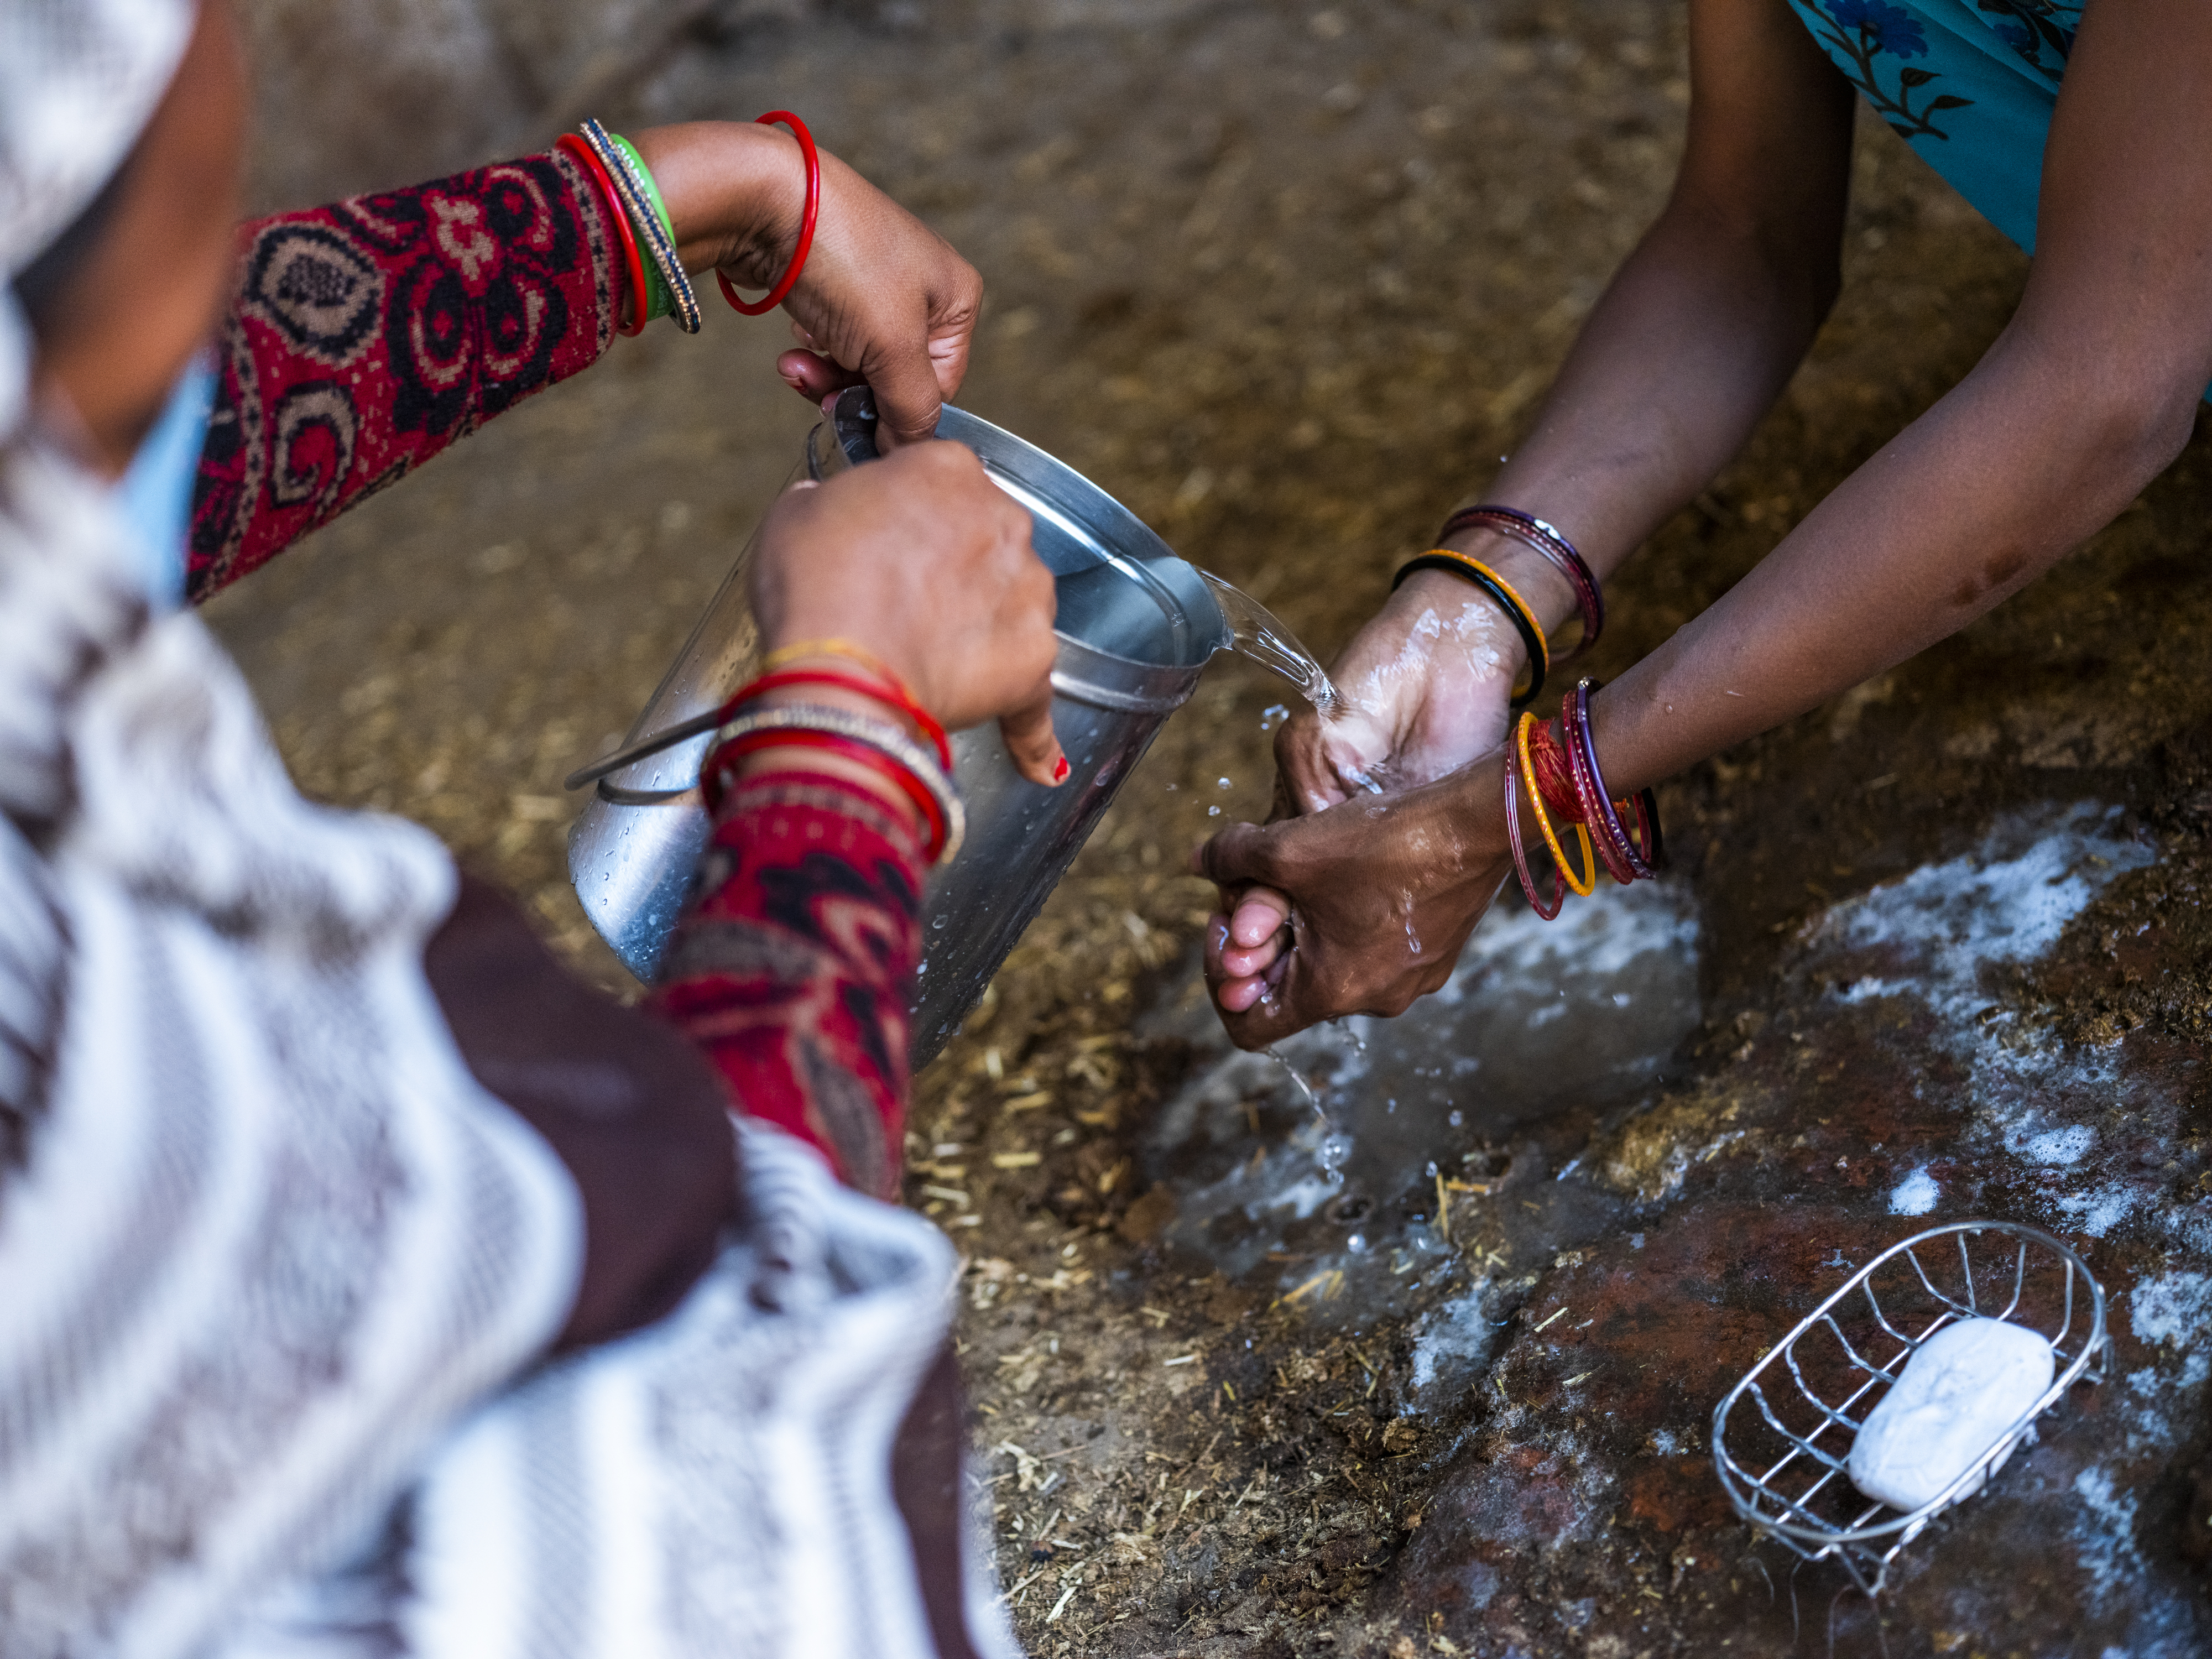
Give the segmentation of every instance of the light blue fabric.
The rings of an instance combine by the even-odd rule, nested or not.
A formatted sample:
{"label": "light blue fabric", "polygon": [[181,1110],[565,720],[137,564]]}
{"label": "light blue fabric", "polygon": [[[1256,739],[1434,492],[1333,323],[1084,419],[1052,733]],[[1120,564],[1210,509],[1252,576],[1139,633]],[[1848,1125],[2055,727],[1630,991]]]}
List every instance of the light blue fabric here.
{"label": "light blue fabric", "polygon": [[1881,117],[1972,205],[2027,252],[2034,252],[2042,164],[2057,94],[2085,6],[2063,0],[1789,0],[1817,42]]}
{"label": "light blue fabric", "polygon": [[2042,160],[2057,93],[2084,6],[2059,0],[1790,0],[1820,45],[1880,116],[1984,216],[2028,252],[2034,249]]}
{"label": "light blue fabric", "polygon": [[187,565],[190,517],[199,461],[217,388],[216,373],[207,357],[197,357],[180,377],[155,424],[144,439],[113,491],[117,504],[131,527],[133,551],[140,562],[149,598],[158,610],[173,610],[182,604]]}

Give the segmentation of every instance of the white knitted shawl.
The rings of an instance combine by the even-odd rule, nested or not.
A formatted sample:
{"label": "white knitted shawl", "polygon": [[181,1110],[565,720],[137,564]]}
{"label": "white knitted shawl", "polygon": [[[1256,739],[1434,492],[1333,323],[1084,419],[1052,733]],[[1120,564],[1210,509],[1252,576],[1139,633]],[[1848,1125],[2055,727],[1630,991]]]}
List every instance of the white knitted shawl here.
{"label": "white knitted shawl", "polygon": [[422,975],[422,945],[451,906],[454,876],[441,848],[413,825],[309,805],[293,792],[235,671],[190,614],[151,620],[122,560],[105,492],[47,453],[0,450],[0,1654],[33,1656],[580,1659],[910,1659],[1012,1651],[981,1544],[966,1551],[963,1645],[933,1628],[917,1568],[918,1526],[957,1526],[955,1509],[902,1513],[890,1449],[948,1333],[954,1256],[934,1226],[838,1187],[810,1151],[771,1131],[744,1130],[739,1199],[719,1262],[669,1320],[515,1384],[567,1316],[580,1266],[580,1207],[568,1176],[535,1134],[471,1080]]}

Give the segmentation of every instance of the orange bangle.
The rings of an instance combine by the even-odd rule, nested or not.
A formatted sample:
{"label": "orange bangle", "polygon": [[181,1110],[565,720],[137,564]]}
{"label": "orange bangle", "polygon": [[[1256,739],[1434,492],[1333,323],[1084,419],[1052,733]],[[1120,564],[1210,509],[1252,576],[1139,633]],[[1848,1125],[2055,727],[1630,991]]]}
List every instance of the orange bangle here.
{"label": "orange bangle", "polygon": [[1486,577],[1507,595],[1538,641],[1541,667],[1547,674],[1551,665],[1547,640],[1534,609],[1510,582],[1483,561],[1455,549],[1439,548],[1431,550],[1431,555],[1451,558]]}
{"label": "orange bangle", "polygon": [[862,646],[842,637],[827,637],[799,641],[780,647],[768,653],[759,664],[760,673],[771,672],[786,665],[809,656],[842,657],[858,663],[906,690],[903,680],[883,659]]}
{"label": "orange bangle", "polygon": [[1553,828],[1536,781],[1528,735],[1537,719],[1533,713],[1524,712],[1516,730],[1516,753],[1532,808],[1559,875],[1577,895],[1587,896],[1595,892],[1595,854],[1586,827],[1578,823],[1572,826],[1580,848],[1584,874],[1578,879],[1566,861],[1564,850]]}

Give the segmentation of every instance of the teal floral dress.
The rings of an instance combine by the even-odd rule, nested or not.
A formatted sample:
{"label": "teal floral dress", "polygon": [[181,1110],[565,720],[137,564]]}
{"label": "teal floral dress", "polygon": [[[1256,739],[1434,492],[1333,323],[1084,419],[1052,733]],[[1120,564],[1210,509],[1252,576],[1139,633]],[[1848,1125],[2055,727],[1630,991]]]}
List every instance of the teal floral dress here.
{"label": "teal floral dress", "polygon": [[2034,252],[2043,158],[2056,100],[2085,6],[2065,0],[1789,0],[1820,45],[1881,118],[1995,226],[2031,254]]}
{"label": "teal floral dress", "polygon": [[1820,45],[1882,118],[1997,228],[2031,253],[2034,247],[2042,159],[2055,102],[2084,6],[2059,0],[1790,0]]}

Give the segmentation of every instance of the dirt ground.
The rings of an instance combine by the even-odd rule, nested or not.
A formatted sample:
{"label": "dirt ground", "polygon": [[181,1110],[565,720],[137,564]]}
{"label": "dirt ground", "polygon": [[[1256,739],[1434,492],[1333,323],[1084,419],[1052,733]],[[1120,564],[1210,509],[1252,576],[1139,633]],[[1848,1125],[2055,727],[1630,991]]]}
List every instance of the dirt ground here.
{"label": "dirt ground", "polygon": [[[1301,1054],[1355,1146],[1387,1146],[1327,1204],[1298,1201],[1313,1124],[1280,1071],[1226,1055],[1191,998],[1191,946],[1210,894],[1180,870],[1208,828],[1265,805],[1272,682],[1224,665],[1166,732],[969,1025],[918,1083],[908,1193],[968,1257],[961,1338],[1003,1576],[1019,1636],[1037,1654],[1654,1655],[1686,1653],[2190,1654],[2212,1645],[2192,1466],[2205,1452],[2212,1237],[2199,1069],[2212,1012],[2212,685],[2199,666],[2212,629],[2212,436],[2207,437],[2082,554],[1954,641],[1661,792],[1674,857],[1660,915],[1602,890],[1580,927],[1656,929],[1552,1028],[1592,1044],[1634,995],[1666,1004],[1601,1071],[1523,1042],[1536,1014],[1501,1015],[1546,937],[1510,904],[1477,935],[1457,1012],[1319,1036]],[[799,108],[825,143],[938,225],[984,272],[992,295],[964,404],[1083,468],[1202,564],[1261,597],[1326,659],[1451,504],[1477,493],[1671,176],[1686,104],[1682,9],[1637,0],[1389,0],[1338,8],[1180,0],[975,0],[765,13],[682,46],[601,107],[618,122]],[[566,887],[562,775],[624,729],[793,464],[811,412],[771,377],[781,328],[718,313],[696,341],[662,327],[486,431],[210,606],[309,791],[417,817],[525,899],[570,957],[621,984]],[[1713,1471],[1711,1413],[1732,1382],[1847,1271],[1919,1226],[1979,1216],[2037,1223],[2081,1250],[2107,1291],[2114,1352],[1992,1489],[1904,1552],[1877,1611],[1734,1519]],[[1817,499],[1969,368],[2017,299],[2027,263],[1881,127],[1865,124],[1840,303],[1808,362],[1739,461],[1614,581],[1599,675],[1615,674],[1727,588]],[[374,76],[276,6],[261,27],[270,112],[258,179],[269,201],[473,158],[486,123],[434,88],[374,155],[342,121],[316,146],[286,125],[309,81]],[[568,4],[561,64],[514,67],[527,28],[488,58],[515,128],[587,58],[592,7]]]}

